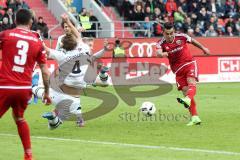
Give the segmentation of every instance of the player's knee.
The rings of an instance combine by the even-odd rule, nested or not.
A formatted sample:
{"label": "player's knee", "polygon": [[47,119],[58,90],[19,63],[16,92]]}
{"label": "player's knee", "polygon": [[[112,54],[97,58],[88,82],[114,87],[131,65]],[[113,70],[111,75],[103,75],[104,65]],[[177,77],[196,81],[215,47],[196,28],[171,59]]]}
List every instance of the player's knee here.
{"label": "player's knee", "polygon": [[13,111],[12,114],[12,116],[15,122],[22,121],[24,121],[25,120],[23,116],[16,115]]}
{"label": "player's knee", "polygon": [[15,121],[16,124],[20,122],[24,122],[26,120],[24,118],[20,117],[13,117]]}
{"label": "player's knee", "polygon": [[196,86],[196,79],[191,77],[186,79],[188,80],[187,81],[188,85],[195,86]]}
{"label": "player's knee", "polygon": [[188,88],[189,87],[185,86],[182,88],[182,92],[185,97],[187,94]]}
{"label": "player's knee", "polygon": [[81,114],[81,105],[79,100],[77,101],[75,101],[71,104],[69,110],[70,108],[70,113],[75,114]]}

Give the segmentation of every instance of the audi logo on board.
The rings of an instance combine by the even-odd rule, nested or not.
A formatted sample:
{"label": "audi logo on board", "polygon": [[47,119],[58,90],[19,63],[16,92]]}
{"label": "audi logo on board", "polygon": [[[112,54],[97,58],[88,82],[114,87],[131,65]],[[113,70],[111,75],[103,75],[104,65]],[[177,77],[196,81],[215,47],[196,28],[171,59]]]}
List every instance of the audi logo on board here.
{"label": "audi logo on board", "polygon": [[129,47],[128,52],[129,56],[132,57],[151,57],[155,54],[154,51],[155,53],[155,49],[156,43],[155,42],[153,43],[149,43],[145,42],[141,43],[135,42]]}

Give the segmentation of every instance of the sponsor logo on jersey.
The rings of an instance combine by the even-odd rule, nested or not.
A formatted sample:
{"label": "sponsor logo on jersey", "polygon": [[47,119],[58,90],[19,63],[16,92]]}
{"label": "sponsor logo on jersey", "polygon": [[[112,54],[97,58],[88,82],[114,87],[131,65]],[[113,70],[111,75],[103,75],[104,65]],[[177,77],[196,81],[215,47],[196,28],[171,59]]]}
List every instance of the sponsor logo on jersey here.
{"label": "sponsor logo on jersey", "polygon": [[183,49],[183,46],[179,47],[178,47],[168,52],[171,53],[175,53]]}
{"label": "sponsor logo on jersey", "polygon": [[176,43],[177,45],[181,45],[182,43],[182,41],[181,40],[177,40]]}

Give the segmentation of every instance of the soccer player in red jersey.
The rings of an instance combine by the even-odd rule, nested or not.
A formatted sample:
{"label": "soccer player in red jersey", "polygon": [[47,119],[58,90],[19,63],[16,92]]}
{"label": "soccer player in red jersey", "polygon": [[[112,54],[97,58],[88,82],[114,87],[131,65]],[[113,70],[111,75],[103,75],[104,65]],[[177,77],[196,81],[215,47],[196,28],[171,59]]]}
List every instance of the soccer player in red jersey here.
{"label": "soccer player in red jersey", "polygon": [[24,112],[27,107],[28,101],[32,95],[32,76],[33,70],[36,65],[36,61],[38,63],[42,72],[43,81],[45,89],[43,100],[48,104],[52,103],[48,95],[49,93],[49,73],[46,64],[46,57],[43,48],[41,40],[38,38],[37,34],[30,31],[30,27],[32,23],[32,15],[29,10],[21,9],[16,13],[16,20],[17,28],[11,30],[7,30],[0,33],[0,41],[2,52],[2,65],[0,69],[0,118],[7,112],[10,107],[12,108],[12,115],[16,123],[18,129],[18,133],[22,142],[24,150],[24,160],[32,160],[31,142],[30,137],[30,132],[28,124],[24,118]]}
{"label": "soccer player in red jersey", "polygon": [[192,44],[203,51],[205,55],[209,55],[210,53],[209,49],[205,47],[197,41],[189,36],[185,34],[181,34],[175,33],[174,27],[172,23],[168,22],[164,24],[163,36],[164,36],[161,40],[157,42],[156,46],[157,54],[160,57],[169,59],[170,66],[172,70],[176,75],[176,81],[178,89],[182,91],[184,98],[177,98],[178,102],[184,105],[189,111],[191,115],[191,121],[187,124],[188,126],[195,125],[199,125],[201,122],[196,109],[196,103],[194,97],[196,94],[196,81],[198,81],[198,74],[197,63],[191,54],[187,45],[188,42]]}

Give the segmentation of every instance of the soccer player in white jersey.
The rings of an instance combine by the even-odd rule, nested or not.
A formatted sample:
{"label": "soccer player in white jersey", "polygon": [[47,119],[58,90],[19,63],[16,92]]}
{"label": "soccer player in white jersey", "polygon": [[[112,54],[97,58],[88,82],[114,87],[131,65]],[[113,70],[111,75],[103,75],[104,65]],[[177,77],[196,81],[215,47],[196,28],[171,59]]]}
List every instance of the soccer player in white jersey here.
{"label": "soccer player in white jersey", "polygon": [[56,48],[54,49],[59,50],[61,50],[62,43],[62,39],[66,34],[70,34],[71,33],[71,29],[70,28],[67,24],[68,23],[66,23],[63,21],[62,20],[61,27],[63,28],[64,32],[64,34],[59,36],[57,40]]}
{"label": "soccer player in white jersey", "polygon": [[[64,21],[61,22],[61,27],[63,28],[64,32],[64,34],[59,36],[57,40],[56,48],[54,49],[58,50],[61,50],[62,48],[62,38],[68,34],[70,34],[72,31],[68,24]],[[78,31],[83,32],[81,31],[85,31],[84,30],[82,27],[78,26],[77,27]],[[73,25],[74,25],[74,22],[70,20]]]}
{"label": "soccer player in white jersey", "polygon": [[[76,95],[76,91],[80,91],[80,89],[86,88],[87,84],[84,79],[88,67],[88,63],[94,61],[98,58],[102,57],[104,53],[107,48],[107,41],[104,45],[104,49],[92,55],[91,52],[93,45],[93,40],[85,40],[86,42],[85,44],[82,40],[80,34],[77,30],[72,24],[67,16],[63,14],[62,18],[69,26],[71,29],[73,34],[68,34],[62,38],[62,48],[66,51],[59,51],[51,49],[46,46],[45,45],[45,49],[49,57],[57,61],[59,65],[59,73],[55,73],[55,75],[51,77],[51,82],[50,96],[53,104],[56,105],[56,108],[62,108],[69,111],[69,114],[75,115],[77,119],[77,125],[84,126],[83,118],[81,112],[81,106],[79,97],[71,96],[72,94]],[[48,119],[49,123],[49,129],[54,129],[58,127],[63,121],[67,119],[69,115],[65,115],[64,113],[59,113],[56,109],[55,111],[44,114],[43,117]],[[43,88],[35,86],[37,87],[33,87],[33,93],[40,98],[42,97]]]}

